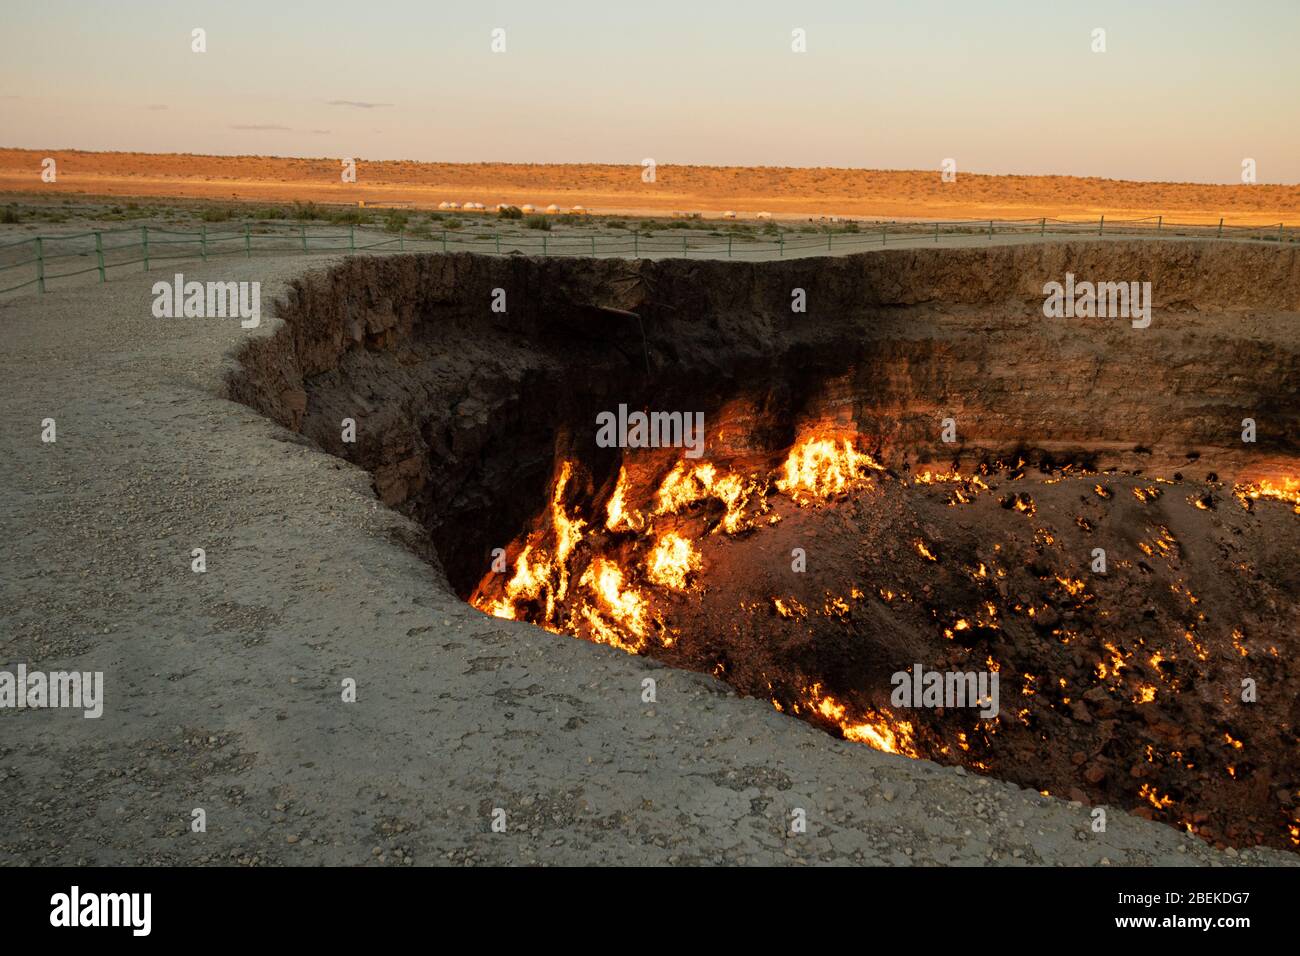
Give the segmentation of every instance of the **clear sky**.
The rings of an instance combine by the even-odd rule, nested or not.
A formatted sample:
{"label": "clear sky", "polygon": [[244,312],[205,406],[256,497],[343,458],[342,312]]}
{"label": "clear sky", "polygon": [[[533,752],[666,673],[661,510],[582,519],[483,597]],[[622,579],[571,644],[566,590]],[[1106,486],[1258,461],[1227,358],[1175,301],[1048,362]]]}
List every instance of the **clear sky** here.
{"label": "clear sky", "polygon": [[[1255,158],[1261,183],[1300,183],[1300,0],[1126,0],[1088,3],[1059,0],[628,0],[168,0],[0,0],[0,146],[458,161],[673,163],[933,169],[950,156],[964,172],[1094,175],[1115,178],[1236,183],[1245,157]],[[191,29],[206,29],[207,53],[191,53]],[[491,30],[505,29],[506,53],[491,53]],[[1106,53],[1092,53],[1092,30],[1106,30]],[[807,53],[790,50],[795,28],[806,31]]]}

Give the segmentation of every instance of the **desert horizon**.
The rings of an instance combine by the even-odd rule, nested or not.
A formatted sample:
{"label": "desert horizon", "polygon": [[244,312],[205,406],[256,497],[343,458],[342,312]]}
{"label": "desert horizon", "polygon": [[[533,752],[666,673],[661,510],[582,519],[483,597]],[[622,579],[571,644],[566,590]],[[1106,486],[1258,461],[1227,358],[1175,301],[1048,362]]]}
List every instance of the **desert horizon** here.
{"label": "desert horizon", "polygon": [[[947,182],[939,170],[858,169],[848,167],[657,165],[654,182],[643,181],[641,164],[373,161],[355,156],[357,182],[342,182],[339,158],[85,150],[0,148],[0,195],[50,194],[240,202],[320,202],[434,208],[442,202],[524,205],[578,205],[595,214],[665,215],[675,212],[697,213],[712,219],[729,210],[745,219],[762,212],[781,219],[824,217],[944,220],[997,218],[1136,219],[1160,217],[1191,224],[1212,224],[1221,218],[1236,225],[1267,225],[1300,219],[1300,185],[1157,182],[1062,175],[1029,175],[962,172]],[[43,160],[54,158],[58,174],[54,181],[42,181]]]}

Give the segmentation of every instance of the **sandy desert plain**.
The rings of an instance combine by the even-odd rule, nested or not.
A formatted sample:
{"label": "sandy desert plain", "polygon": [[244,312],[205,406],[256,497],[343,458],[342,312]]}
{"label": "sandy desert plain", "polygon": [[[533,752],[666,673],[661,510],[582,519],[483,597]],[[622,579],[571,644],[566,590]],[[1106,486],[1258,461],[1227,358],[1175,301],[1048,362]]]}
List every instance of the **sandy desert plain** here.
{"label": "sandy desert plain", "polygon": [[[45,191],[55,194],[269,202],[301,201],[407,205],[433,209],[441,202],[532,205],[583,206],[595,213],[662,216],[678,210],[714,217],[733,209],[740,218],[753,218],[760,210],[780,219],[837,216],[870,219],[1003,219],[1047,217],[1063,219],[1137,219],[1162,215],[1171,222],[1215,224],[1221,217],[1234,226],[1300,222],[1300,185],[1163,183],[1057,176],[985,175],[959,171],[954,182],[943,182],[938,169],[909,171],[825,168],[657,166],[654,183],[643,182],[640,160],[619,164],[430,163],[357,159],[357,183],[342,183],[339,158],[295,158],[0,148],[0,193]],[[39,175],[45,157],[57,159],[57,182],[43,183]]]}

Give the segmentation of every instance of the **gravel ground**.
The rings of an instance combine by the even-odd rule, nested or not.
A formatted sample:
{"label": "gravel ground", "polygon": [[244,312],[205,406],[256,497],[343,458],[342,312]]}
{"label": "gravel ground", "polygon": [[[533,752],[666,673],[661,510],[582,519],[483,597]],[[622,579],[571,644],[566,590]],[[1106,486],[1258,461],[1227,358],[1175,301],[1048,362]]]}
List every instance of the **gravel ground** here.
{"label": "gravel ground", "polygon": [[[421,530],[376,502],[368,476],[219,395],[227,352],[246,335],[268,334],[272,319],[250,333],[233,320],[154,320],[150,272],[0,301],[7,346],[0,358],[5,414],[0,417],[0,669],[104,671],[105,713],[97,721],[66,710],[0,710],[0,862],[7,864],[403,864],[762,863],[1189,865],[1296,862],[1292,855],[1258,850],[1220,852],[1174,830],[1111,810],[1105,833],[1092,833],[1089,809],[978,776],[837,741],[709,678],[519,624],[488,618],[462,604],[415,551]],[[187,279],[262,280],[264,304],[292,275],[328,257],[184,262]],[[206,548],[207,573],[190,571],[191,548]],[[45,418],[57,419],[57,443],[39,439]],[[806,811],[807,833],[790,833],[794,810]],[[641,701],[645,677],[657,681],[657,702]],[[343,703],[340,686],[355,679],[358,700]],[[206,812],[206,833],[190,828],[195,808]],[[492,830],[495,809],[504,811],[505,833]]]}

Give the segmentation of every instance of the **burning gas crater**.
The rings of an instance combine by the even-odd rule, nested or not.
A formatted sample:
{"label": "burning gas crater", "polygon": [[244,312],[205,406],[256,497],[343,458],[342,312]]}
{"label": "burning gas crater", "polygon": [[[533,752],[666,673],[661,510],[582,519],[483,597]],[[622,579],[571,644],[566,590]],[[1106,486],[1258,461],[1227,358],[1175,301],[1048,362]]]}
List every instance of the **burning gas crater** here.
{"label": "burning gas crater", "polygon": [[[1224,485],[1216,481],[1091,472],[1082,461],[981,461],[966,468],[886,468],[858,434],[822,425],[805,429],[787,451],[729,464],[631,452],[603,479],[572,458],[559,461],[545,508],[507,551],[507,568],[484,576],[469,601],[484,611],[716,675],[785,712],[882,751],[958,764],[1040,790],[1157,819],[1222,844],[1300,846],[1300,777],[1292,707],[1300,686],[1283,653],[1300,621],[1291,581],[1300,511],[1300,479]],[[997,672],[1002,688],[999,714],[983,720],[974,709],[890,706],[891,676],[917,665],[942,672]],[[1240,702],[1245,679],[1258,688],[1260,703]],[[1107,555],[1104,573],[1095,564],[1098,547]]]}
{"label": "burning gas crater", "polygon": [[[672,648],[680,632],[669,624],[646,586],[680,592],[697,589],[703,560],[695,542],[681,534],[679,517],[697,508],[704,517],[704,532],[732,535],[751,530],[760,522],[775,524],[781,518],[771,513],[768,496],[775,491],[797,502],[830,498],[869,480],[870,473],[885,470],[868,455],[857,452],[852,440],[808,439],[792,450],[780,473],[768,476],[721,474],[713,463],[680,461],[659,483],[649,503],[638,510],[628,506],[629,471],[625,463],[604,508],[604,519],[596,528],[587,520],[570,518],[565,494],[573,477],[574,462],[562,461],[541,531],[527,536],[514,561],[514,570],[499,598],[490,596],[499,578],[487,574],[470,603],[497,617],[528,620],[555,632],[566,632],[633,653],[644,653],[652,642]],[[788,616],[785,605],[774,597],[772,605]],[[578,546],[592,541],[598,546],[582,552]]]}

